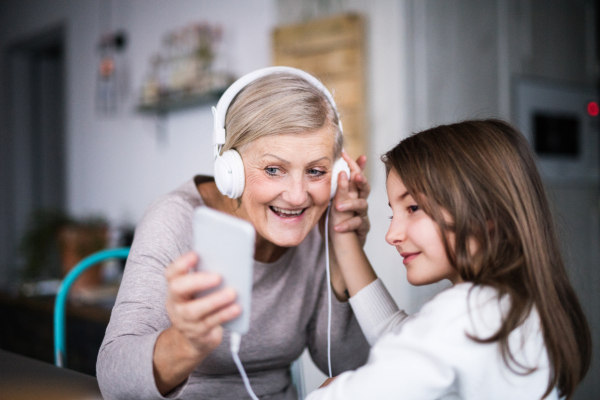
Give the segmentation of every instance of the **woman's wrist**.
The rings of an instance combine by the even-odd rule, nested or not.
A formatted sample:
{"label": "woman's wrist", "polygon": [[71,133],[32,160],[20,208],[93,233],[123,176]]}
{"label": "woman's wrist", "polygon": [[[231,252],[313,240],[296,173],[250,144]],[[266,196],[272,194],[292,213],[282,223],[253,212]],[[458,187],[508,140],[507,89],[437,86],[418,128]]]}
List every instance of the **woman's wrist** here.
{"label": "woman's wrist", "polygon": [[164,396],[186,380],[194,369],[198,365],[208,356],[191,344],[183,334],[173,326],[171,326],[161,333],[158,337],[155,345],[153,357],[153,368],[156,387],[160,393]]}

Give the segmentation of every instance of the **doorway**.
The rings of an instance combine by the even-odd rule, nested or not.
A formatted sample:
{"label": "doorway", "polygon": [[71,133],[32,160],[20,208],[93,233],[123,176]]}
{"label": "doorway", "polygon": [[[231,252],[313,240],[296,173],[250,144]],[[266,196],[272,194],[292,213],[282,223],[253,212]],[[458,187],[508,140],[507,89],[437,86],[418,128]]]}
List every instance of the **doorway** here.
{"label": "doorway", "polygon": [[4,77],[2,110],[4,117],[4,127],[1,131],[0,161],[1,165],[0,180],[0,245],[0,286],[9,286],[15,282],[15,274],[22,262],[17,247],[35,210],[53,210],[64,211],[66,206],[65,139],[65,72],[65,29],[60,26],[16,42],[4,49],[3,63]]}

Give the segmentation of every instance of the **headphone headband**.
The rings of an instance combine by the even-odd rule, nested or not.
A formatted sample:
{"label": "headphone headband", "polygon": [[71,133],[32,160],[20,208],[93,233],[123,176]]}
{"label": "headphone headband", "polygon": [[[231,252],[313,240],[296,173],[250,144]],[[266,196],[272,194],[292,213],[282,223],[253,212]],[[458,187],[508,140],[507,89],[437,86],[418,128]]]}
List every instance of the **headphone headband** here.
{"label": "headphone headband", "polygon": [[[324,85],[318,79],[306,72],[296,68],[280,66],[259,69],[243,76],[233,83],[224,93],[221,97],[216,107],[212,108],[214,118],[213,144],[215,147],[215,157],[218,155],[219,147],[224,144],[226,139],[225,122],[227,111],[231,103],[235,97],[241,90],[254,81],[265,76],[277,73],[289,73],[301,77],[320,90],[326,97],[332,106],[339,120],[339,116],[337,113],[337,108],[333,97]],[[342,129],[340,121],[340,130]]]}

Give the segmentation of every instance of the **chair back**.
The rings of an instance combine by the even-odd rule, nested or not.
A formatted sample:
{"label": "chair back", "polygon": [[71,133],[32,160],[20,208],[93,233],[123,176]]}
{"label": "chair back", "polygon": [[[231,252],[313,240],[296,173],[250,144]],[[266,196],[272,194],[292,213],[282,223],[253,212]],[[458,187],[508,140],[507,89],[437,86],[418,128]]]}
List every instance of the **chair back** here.
{"label": "chair back", "polygon": [[66,307],[69,291],[71,287],[76,280],[84,271],[98,263],[111,259],[127,259],[131,248],[125,247],[121,248],[104,250],[95,253],[81,260],[64,278],[60,286],[56,297],[54,311],[54,343],[55,365],[61,367],[66,367]]}

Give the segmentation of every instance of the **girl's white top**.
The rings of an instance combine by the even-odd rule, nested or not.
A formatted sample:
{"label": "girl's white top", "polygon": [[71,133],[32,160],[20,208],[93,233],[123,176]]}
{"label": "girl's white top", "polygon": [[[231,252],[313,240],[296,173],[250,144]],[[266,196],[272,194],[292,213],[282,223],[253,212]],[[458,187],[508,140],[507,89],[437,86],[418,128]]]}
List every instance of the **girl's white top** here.
{"label": "girl's white top", "polygon": [[[372,347],[367,364],[359,369],[341,374],[328,386],[309,395],[306,400],[401,399],[540,399],[547,388],[550,370],[537,310],[533,309],[527,320],[509,335],[509,346],[519,365],[511,364],[513,370],[509,369],[501,356],[499,343],[481,344],[469,339],[468,334],[484,339],[495,333],[500,326],[503,313],[507,312],[510,300],[506,296],[500,300],[495,289],[488,287],[474,287],[469,283],[459,284],[442,292],[422,307],[420,313],[409,316],[399,309],[380,280],[376,280],[349,300],[365,335]],[[524,375],[523,367],[538,367],[534,372]],[[546,399],[558,399],[556,387]]]}

